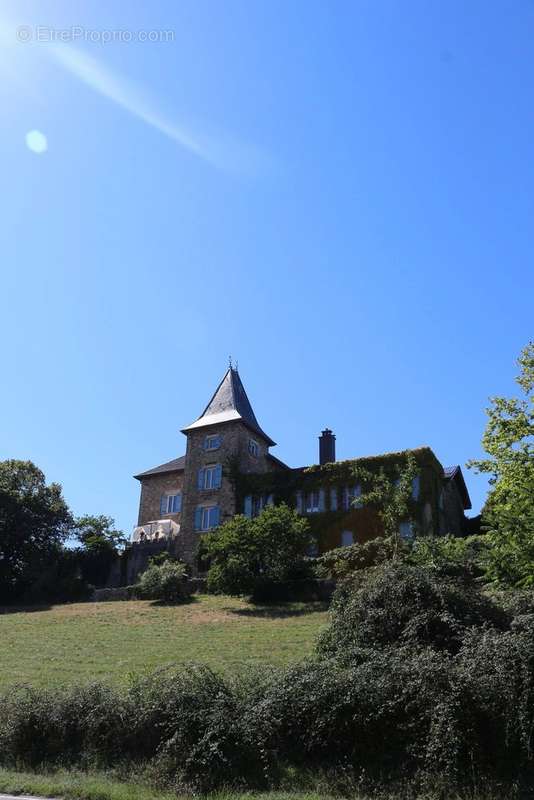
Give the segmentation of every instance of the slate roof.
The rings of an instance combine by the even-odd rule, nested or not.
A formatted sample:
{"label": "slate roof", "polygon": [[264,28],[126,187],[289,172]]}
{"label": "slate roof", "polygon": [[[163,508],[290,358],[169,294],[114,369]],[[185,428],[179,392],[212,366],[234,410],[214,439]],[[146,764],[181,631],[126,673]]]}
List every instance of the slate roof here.
{"label": "slate roof", "polygon": [[134,476],[135,479],[139,479],[163,473],[183,471],[185,466],[185,456],[182,456]]}
{"label": "slate roof", "polygon": [[202,414],[196,421],[181,430],[184,432],[212,425],[238,420],[242,421],[251,430],[259,435],[271,446],[275,445],[274,441],[260,428],[237,370],[230,366]]}
{"label": "slate roof", "polygon": [[462,498],[464,509],[472,509],[472,504],[470,498],[460,465],[456,465],[454,466],[444,467],[444,476],[446,480],[450,480],[454,479],[456,482]]}

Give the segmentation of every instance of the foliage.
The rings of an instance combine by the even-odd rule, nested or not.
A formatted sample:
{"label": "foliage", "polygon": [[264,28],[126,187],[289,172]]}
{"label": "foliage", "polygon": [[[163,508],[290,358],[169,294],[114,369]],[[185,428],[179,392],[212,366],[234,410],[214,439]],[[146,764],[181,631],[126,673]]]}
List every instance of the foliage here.
{"label": "foliage", "polygon": [[60,486],[56,483],[46,484],[44,474],[30,461],[7,460],[0,463],[0,601],[11,601],[22,597],[41,574],[43,569],[57,553],[61,544],[66,538],[71,517]]}
{"label": "foliage", "polygon": [[439,576],[432,569],[392,562],[387,562],[374,569],[355,574],[338,587],[333,599],[330,625],[319,640],[319,652],[326,656],[338,658],[344,665],[362,657],[360,652],[392,646],[409,646],[412,651],[424,647],[454,653],[458,651],[465,633],[472,626],[493,626],[500,629],[508,623],[508,615],[484,595],[474,581],[465,576],[457,578]]}
{"label": "foliage", "polygon": [[75,519],[72,528],[71,533],[81,546],[77,550],[77,558],[82,578],[90,584],[99,587],[105,585],[109,576],[111,568],[117,557],[119,550],[123,548],[127,541],[122,532],[115,529],[115,523],[112,517],[102,515],[96,516],[86,515]]}
{"label": "foliage", "polygon": [[335,579],[339,581],[351,576],[354,572],[372,567],[391,559],[395,556],[399,558],[409,550],[408,543],[394,541],[390,538],[377,537],[367,542],[336,548],[325,553],[316,559],[315,566],[315,571],[318,577]]}
{"label": "foliage", "polygon": [[488,548],[488,542],[486,537],[481,535],[459,538],[448,535],[440,537],[420,537],[414,540],[409,549],[406,559],[409,563],[419,566],[432,568],[437,574],[459,576],[466,574],[475,577],[482,577],[485,573],[485,564],[487,560]]}
{"label": "foliage", "polygon": [[490,547],[487,564],[487,577],[497,585],[525,587],[534,585],[534,342],[530,342],[523,350],[518,361],[520,372],[517,381],[524,395],[519,398],[492,397],[492,406],[487,410],[488,420],[482,443],[488,457],[484,459],[471,461],[469,465],[479,472],[489,474],[492,487],[483,511],[482,521],[488,532]]}
{"label": "foliage", "polygon": [[269,506],[256,518],[251,519],[238,515],[213,532],[202,537],[201,556],[209,561],[208,588],[211,592],[238,595],[251,594],[269,584],[282,582],[307,575],[308,567],[306,556],[312,543],[308,521],[284,504],[279,506]]}
{"label": "foliage", "polygon": [[127,539],[121,531],[115,529],[115,522],[113,518],[105,515],[86,515],[75,519],[71,532],[85,550],[91,550],[110,549],[116,552],[124,548],[127,543]]}
{"label": "foliage", "polygon": [[165,561],[162,565],[152,564],[141,574],[137,586],[137,592],[143,599],[158,600],[166,602],[179,602],[188,599],[191,594],[191,590],[185,565],[180,562]]}
{"label": "foliage", "polygon": [[411,509],[410,502],[412,495],[413,482],[418,472],[417,462],[413,454],[408,451],[404,460],[397,461],[389,471],[382,467],[377,471],[371,471],[366,468],[357,466],[354,470],[354,478],[358,480],[362,486],[362,493],[354,502],[359,505],[373,508],[381,520],[384,538],[391,540],[393,559],[402,549],[402,540],[399,533],[400,522],[409,518]]}

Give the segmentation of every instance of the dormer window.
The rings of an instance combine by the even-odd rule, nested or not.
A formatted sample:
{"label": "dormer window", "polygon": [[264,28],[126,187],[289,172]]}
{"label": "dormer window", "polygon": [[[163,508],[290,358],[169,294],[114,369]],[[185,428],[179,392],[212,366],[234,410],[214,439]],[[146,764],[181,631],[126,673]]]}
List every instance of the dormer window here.
{"label": "dormer window", "polygon": [[257,458],[259,455],[259,447],[258,442],[252,439],[249,439],[248,446],[248,450],[249,452],[252,456]]}
{"label": "dormer window", "polygon": [[209,435],[205,437],[204,444],[204,449],[207,451],[213,451],[219,449],[222,440],[222,436],[217,434],[218,435]]}

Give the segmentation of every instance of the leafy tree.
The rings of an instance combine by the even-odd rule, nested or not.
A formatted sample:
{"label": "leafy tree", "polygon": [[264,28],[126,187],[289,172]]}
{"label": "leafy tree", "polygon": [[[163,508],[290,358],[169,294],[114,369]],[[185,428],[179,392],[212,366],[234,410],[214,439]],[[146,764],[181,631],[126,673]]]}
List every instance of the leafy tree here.
{"label": "leafy tree", "polygon": [[30,461],[8,460],[0,462],[0,599],[5,602],[19,599],[29,588],[47,565],[57,554],[68,533],[71,516],[59,484],[53,483],[47,485],[42,471]]}
{"label": "leafy tree", "polygon": [[81,546],[78,552],[79,563],[84,580],[95,586],[102,586],[107,580],[111,567],[117,556],[120,549],[124,547],[127,541],[122,532],[115,529],[115,522],[113,518],[103,515],[94,516],[86,515],[75,519],[72,529],[72,533]]}
{"label": "leafy tree", "polygon": [[487,575],[494,582],[501,585],[525,587],[534,585],[534,342],[530,342],[523,350],[518,360],[520,373],[516,380],[522,391],[522,396],[515,398],[493,397],[487,413],[489,419],[482,441],[488,458],[470,461],[468,465],[480,473],[489,474],[491,489],[482,514],[483,525],[488,531],[489,548],[487,563]]}
{"label": "leafy tree", "polygon": [[213,532],[205,535],[202,540],[201,557],[209,560],[208,587],[211,592],[239,595],[251,594],[269,584],[280,583],[306,574],[306,556],[312,544],[312,538],[308,521],[284,504],[279,506],[269,506],[257,517],[253,519],[238,515]]}
{"label": "leafy tree", "polygon": [[137,587],[138,592],[144,599],[158,600],[166,602],[178,602],[187,599],[191,593],[186,568],[183,563],[175,561],[166,561],[158,565],[152,563],[140,577]]}
{"label": "leafy tree", "polygon": [[116,551],[123,549],[127,542],[127,540],[122,531],[116,530],[114,519],[108,516],[102,515],[96,516],[86,515],[75,519],[72,531],[75,537],[86,550],[106,548]]}

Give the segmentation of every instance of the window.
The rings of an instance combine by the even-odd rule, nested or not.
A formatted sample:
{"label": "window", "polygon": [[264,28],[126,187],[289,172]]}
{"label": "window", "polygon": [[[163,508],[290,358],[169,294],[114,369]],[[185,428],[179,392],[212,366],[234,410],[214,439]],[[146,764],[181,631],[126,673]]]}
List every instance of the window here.
{"label": "window", "polygon": [[296,494],[295,498],[296,502],[296,509],[297,513],[302,514],[303,512],[303,496],[301,491],[297,491]]}
{"label": "window", "polygon": [[306,513],[315,513],[319,512],[324,511],[324,489],[318,489],[320,490],[315,490],[306,494]]}
{"label": "window", "polygon": [[344,530],[346,531],[342,531],[341,538],[341,546],[349,546],[353,544],[354,542],[353,532],[352,531]]}
{"label": "window", "polygon": [[248,446],[248,450],[250,454],[254,457],[258,457],[259,453],[259,447],[258,443],[254,440],[253,439],[249,439]]}
{"label": "window", "polygon": [[244,503],[244,515],[250,518],[257,517],[267,505],[274,505],[274,499],[272,494],[266,495],[255,496],[249,495],[245,496]]}
{"label": "window", "polygon": [[180,492],[175,494],[169,495],[165,494],[161,496],[160,505],[160,515],[168,514],[177,513],[181,512],[181,503],[182,497]]}
{"label": "window", "polygon": [[338,492],[337,487],[332,487],[330,490],[330,510],[333,511],[337,511],[338,507]]}
{"label": "window", "polygon": [[217,527],[220,521],[220,511],[219,506],[198,506],[195,511],[195,530],[205,531]]}
{"label": "window", "polygon": [[220,447],[222,439],[222,435],[209,435],[205,437],[204,444],[204,449],[207,451],[212,451],[216,450]]}
{"label": "window", "polygon": [[420,491],[420,477],[421,476],[417,475],[413,478],[412,485],[412,497],[415,501],[419,499]]}
{"label": "window", "polygon": [[222,465],[218,464],[211,464],[199,470],[198,475],[198,488],[202,490],[214,490],[220,488],[222,479]]}
{"label": "window", "polygon": [[343,506],[344,510],[351,510],[354,508],[361,508],[362,506],[360,502],[356,499],[361,495],[361,487],[358,483],[358,485],[351,487],[345,487],[343,494]]}
{"label": "window", "polygon": [[405,521],[400,523],[399,528],[399,533],[402,539],[408,541],[412,540],[414,536],[414,531],[412,523],[409,521]]}

